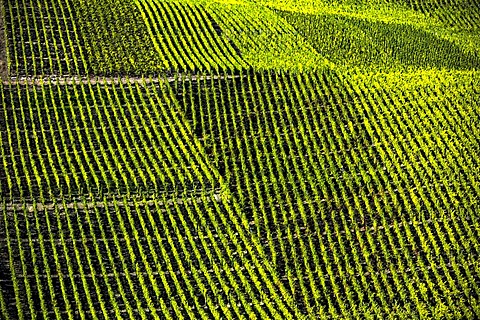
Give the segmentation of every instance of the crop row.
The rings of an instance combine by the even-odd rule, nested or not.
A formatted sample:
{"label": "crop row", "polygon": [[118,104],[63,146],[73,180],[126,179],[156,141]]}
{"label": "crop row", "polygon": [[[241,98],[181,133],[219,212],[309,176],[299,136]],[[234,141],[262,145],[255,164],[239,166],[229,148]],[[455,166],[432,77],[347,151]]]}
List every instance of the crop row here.
{"label": "crop row", "polygon": [[[1,251],[8,255],[9,265],[3,265],[0,286],[12,295],[0,299],[1,312],[15,318],[24,319],[36,316],[59,319],[90,319],[113,318],[148,319],[181,318],[210,319],[222,316],[241,319],[289,317],[289,313],[275,297],[275,293],[267,282],[258,280],[258,272],[245,250],[239,248],[240,241],[232,242],[229,232],[217,225],[218,216],[224,214],[221,204],[208,192],[189,200],[186,195],[172,194],[173,198],[162,197],[132,201],[127,195],[113,201],[106,197],[92,205],[88,198],[69,204],[64,201],[54,203],[49,210],[39,210],[37,206],[24,203],[23,208],[9,208],[4,205],[1,210],[0,245]],[[205,215],[199,219],[200,211]]]}
{"label": "crop row", "polygon": [[475,1],[465,1],[461,0],[443,1],[419,0],[403,0],[399,2],[395,1],[395,5],[403,5],[414,10],[426,14],[431,17],[438,19],[447,26],[463,30],[478,30],[480,27],[480,8]]}
{"label": "crop row", "polygon": [[222,37],[229,39],[238,47],[244,60],[257,69],[268,69],[309,70],[323,67],[325,63],[324,58],[320,56],[304,38],[287,22],[272,10],[249,3],[237,4],[210,3],[205,7],[222,30]]}
{"label": "crop row", "polygon": [[182,71],[209,70],[213,69],[220,70],[232,70],[248,66],[243,60],[237,49],[224,37],[219,36],[222,32],[218,25],[203,7],[188,4],[164,2],[148,0],[137,1],[136,3],[152,38],[155,50],[163,58],[165,66],[169,69]]}
{"label": "crop row", "polygon": [[76,19],[75,13],[67,1],[59,0],[55,1],[31,0],[23,0],[19,1],[4,1],[5,21],[5,27],[7,39],[7,57],[10,76],[34,76],[44,74],[60,75],[75,74],[84,74],[86,70],[86,64],[82,52],[82,40],[78,36],[75,23]]}
{"label": "crop row", "polygon": [[211,184],[206,178],[196,174],[198,165],[188,161],[180,151],[185,142],[174,138],[172,132],[179,131],[164,112],[172,102],[167,96],[168,92],[155,85],[142,86],[138,83],[118,84],[109,85],[105,83],[57,86],[52,82],[31,88],[13,84],[2,86],[2,116],[0,122],[2,165],[1,186],[3,195],[10,199],[79,194],[96,191],[100,193],[140,191],[148,192],[204,188]]}
{"label": "crop row", "polygon": [[[478,268],[474,266],[480,250],[478,239],[480,228],[476,213],[479,209],[475,199],[480,190],[476,176],[479,155],[478,126],[462,120],[478,117],[478,91],[461,83],[445,86],[436,84],[406,91],[380,82],[367,83],[360,77],[353,81],[331,72],[297,75],[286,73],[258,73],[247,71],[236,77],[220,77],[184,83],[182,77],[174,88],[177,99],[182,102],[192,131],[200,138],[213,163],[225,178],[257,237],[301,309],[310,314],[351,317],[368,314],[382,317],[392,312],[393,301],[400,301],[407,309],[394,312],[418,316],[438,313],[441,307],[452,316],[478,317]],[[430,99],[455,92],[455,99]],[[364,231],[381,228],[381,232]]]}
{"label": "crop row", "polygon": [[466,69],[478,67],[480,63],[480,58],[472,53],[466,53],[461,46],[448,40],[442,39],[431,32],[411,25],[377,22],[339,15],[314,15],[279,11],[277,12],[295,27],[298,32],[304,36],[319,53],[338,65],[357,68],[363,68],[367,70],[402,70],[416,68],[428,69],[432,68],[441,69]]}
{"label": "crop row", "polygon": [[[297,311],[326,317],[375,315],[381,318],[392,312],[416,316],[444,313],[456,317],[478,317],[479,272],[476,262],[480,253],[477,196],[480,192],[476,174],[480,150],[478,124],[464,119],[478,119],[478,91],[475,81],[466,76],[460,81],[431,81],[412,90],[395,84],[396,78],[366,77],[355,73],[345,76],[332,72],[301,74],[242,71],[192,77],[178,76],[172,87],[163,82],[76,83],[59,85],[51,82],[27,87],[14,83],[2,86],[1,150],[3,163],[0,178],[4,204],[1,243],[10,263],[0,282],[16,295],[0,299],[1,312],[18,314],[20,318],[38,312],[61,318],[77,318],[76,310],[83,310],[83,316],[114,317],[126,314],[131,318],[189,315],[193,317],[287,317]],[[59,194],[67,198],[77,194],[97,194],[100,189],[120,196],[120,201],[111,202],[105,197],[101,206],[88,204],[86,200],[72,204],[17,205],[30,198],[49,202],[64,182],[70,186]],[[123,194],[148,189],[159,202],[139,201]],[[156,231],[162,237],[151,243],[156,228],[173,222],[160,219],[181,219],[174,231]],[[181,193],[191,187],[195,191],[216,192],[198,200],[183,201],[194,193]],[[77,221],[78,227],[68,230],[72,211],[78,220],[93,212],[95,219]],[[154,254],[176,254],[174,248],[182,251],[168,261]],[[150,207],[170,202],[176,212],[162,207]],[[206,298],[198,295],[208,285],[212,288]],[[209,261],[202,275],[197,275],[203,261]],[[229,299],[230,288],[236,288],[232,304]],[[162,279],[165,267],[172,278]],[[396,309],[394,301],[400,301],[404,308]],[[90,232],[83,235],[81,228],[88,226]],[[209,281],[205,270],[214,270]],[[188,268],[178,264],[189,260]],[[101,275],[93,275],[93,270],[101,270]]]}
{"label": "crop row", "polygon": [[110,75],[127,74],[131,75],[156,74],[166,71],[192,71],[216,69],[223,70],[233,70],[249,66],[242,58],[238,49],[225,37],[220,36],[223,31],[203,6],[178,3],[168,3],[153,1],[128,2],[116,0],[100,1],[66,0],[47,1],[41,0],[23,0],[18,2],[6,1],[5,10],[6,15],[7,57],[10,75],[16,77],[50,75]]}
{"label": "crop row", "polygon": [[[224,316],[231,318],[288,318],[296,312],[293,301],[264,257],[258,243],[245,229],[247,222],[240,214],[238,206],[228,204],[228,194],[191,134],[184,126],[183,117],[170,89],[164,81],[133,82],[127,81],[108,82],[104,79],[94,82],[61,84],[50,81],[26,86],[12,82],[1,86],[2,115],[0,122],[2,165],[0,173],[2,228],[0,234],[2,250],[10,255],[4,261],[10,261],[0,282],[15,294],[1,300],[2,312],[13,314],[20,319],[35,315],[59,318],[105,318],[122,316],[148,318],[177,317],[208,318]],[[137,198],[143,195],[153,198],[154,204],[168,204],[174,208],[153,207]],[[172,225],[173,230],[155,230],[161,225]],[[103,205],[92,205],[93,198],[103,200]],[[178,255],[167,261],[166,254]],[[156,243],[150,243],[154,234],[158,238]],[[112,202],[107,199],[113,195],[116,200]],[[177,223],[167,219],[180,219]]]}

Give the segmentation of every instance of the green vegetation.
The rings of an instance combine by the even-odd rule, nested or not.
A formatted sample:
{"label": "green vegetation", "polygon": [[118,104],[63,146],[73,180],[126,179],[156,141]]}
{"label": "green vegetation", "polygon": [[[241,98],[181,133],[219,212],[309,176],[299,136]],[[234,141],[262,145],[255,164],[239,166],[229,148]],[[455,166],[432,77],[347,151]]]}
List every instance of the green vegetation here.
{"label": "green vegetation", "polygon": [[[478,7],[474,1],[467,4],[460,0],[445,1],[441,6],[438,1],[410,1],[410,5],[406,5],[406,1],[358,0],[322,1],[300,0],[288,0],[284,1],[272,0],[255,0],[254,2],[272,9],[298,13],[341,16],[374,22],[392,23],[399,25],[409,25],[417,29],[422,29],[441,39],[453,42],[468,52],[480,55],[480,34],[478,30],[478,20],[470,14],[477,15]],[[439,11],[438,7],[448,7],[449,15],[453,12],[462,17],[461,21],[450,18],[448,23],[435,12]],[[469,21],[470,27],[464,27],[463,19]],[[462,14],[468,10],[469,14]],[[420,8],[422,10],[413,10]]]}
{"label": "green vegetation", "polygon": [[207,8],[222,29],[224,37],[231,39],[240,50],[243,58],[253,67],[261,69],[273,69],[280,70],[284,69],[295,70],[310,70],[324,67],[327,63],[324,57],[320,56],[306,40],[296,32],[294,28],[283,19],[270,10],[250,4],[224,4],[210,3]]}
{"label": "green vegetation", "polygon": [[[264,248],[275,270],[281,275],[299,307],[310,315],[352,318],[369,316],[383,318],[392,313],[403,313],[405,318],[415,318],[426,312],[439,315],[437,309],[444,305],[446,313],[456,318],[462,315],[473,316],[470,303],[461,303],[457,295],[469,284],[476,283],[474,278],[460,280],[464,271],[475,264],[475,244],[457,243],[456,236],[436,232],[450,230],[463,239],[467,238],[468,222],[477,223],[479,185],[475,178],[480,150],[478,142],[478,110],[480,98],[478,73],[450,75],[461,80],[444,83],[440,77],[424,84],[418,80],[416,88],[409,88],[394,79],[359,75],[343,78],[333,72],[320,74],[293,75],[286,73],[247,73],[243,77],[220,81],[202,80],[200,89],[179,87],[179,95],[186,104],[185,110],[213,163],[227,179],[232,193],[251,221],[251,230],[264,242]],[[440,273],[458,280],[448,282]],[[391,301],[401,301],[395,308]],[[473,119],[463,123],[458,119]],[[440,287],[436,281],[445,281]]]}
{"label": "green vegetation", "polygon": [[404,0],[399,1],[392,1],[393,4],[400,4],[408,8],[422,13],[430,17],[436,18],[445,25],[462,30],[478,30],[479,28],[478,22],[480,18],[480,9],[476,3],[471,1],[463,0],[440,1],[424,0],[420,1]]}
{"label": "green vegetation", "polygon": [[429,32],[411,25],[398,24],[382,22],[376,22],[339,15],[307,15],[299,13],[279,12],[284,18],[296,28],[299,33],[309,40],[318,53],[340,66],[345,66],[350,69],[358,67],[367,70],[377,69],[382,71],[399,69],[408,70],[421,68],[452,69],[470,69],[480,65],[480,56],[465,52],[461,47],[450,41],[439,38]]}
{"label": "green vegetation", "polygon": [[[221,32],[212,17],[200,6],[177,3],[166,3],[148,0],[144,1],[136,1],[151,35],[158,55],[168,58],[166,63],[170,69],[184,71],[189,70],[234,69],[241,68],[246,66],[233,46],[217,34]],[[163,30],[164,34],[156,30]],[[217,30],[213,29],[216,25]]]}
{"label": "green vegetation", "polygon": [[105,1],[95,0],[70,0],[78,18],[78,30],[84,43],[83,51],[88,62],[90,72],[97,75],[118,74],[126,73],[133,74],[142,72],[149,73],[157,72],[169,66],[167,62],[164,66],[162,57],[155,51],[151,37],[140,13],[132,1],[109,0]]}
{"label": "green vegetation", "polygon": [[480,3],[463,1],[297,0],[54,0],[0,0],[0,63],[9,67],[1,73],[0,94],[0,319],[475,319],[480,317],[480,49]]}
{"label": "green vegetation", "polygon": [[82,74],[86,72],[87,64],[82,51],[81,38],[75,26],[76,17],[73,9],[68,0],[43,1],[39,0],[31,0],[9,1],[2,2],[4,16],[7,51],[8,67],[11,76],[40,76],[44,74],[63,75]]}

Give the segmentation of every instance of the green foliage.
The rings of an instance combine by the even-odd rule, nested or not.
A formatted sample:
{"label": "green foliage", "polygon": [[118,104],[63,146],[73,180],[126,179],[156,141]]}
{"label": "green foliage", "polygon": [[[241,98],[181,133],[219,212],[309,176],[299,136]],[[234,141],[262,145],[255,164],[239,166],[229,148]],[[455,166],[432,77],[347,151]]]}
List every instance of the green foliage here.
{"label": "green foliage", "polygon": [[366,21],[408,25],[435,35],[440,39],[453,42],[464,50],[474,54],[480,57],[480,34],[477,30],[480,26],[478,16],[480,7],[477,1],[445,1],[441,2],[428,0],[414,1],[352,0],[327,1],[323,0],[254,0],[255,3],[276,10],[310,14],[342,16]]}
{"label": "green foliage", "polygon": [[136,0],[135,2],[150,34],[157,56],[162,56],[167,70],[184,71],[191,71],[232,70],[248,67],[242,58],[228,40],[218,36],[222,33],[222,29],[214,29],[216,22],[201,5],[195,5],[179,3],[172,3],[150,0]]}
{"label": "green foliage", "polygon": [[305,39],[295,31],[295,29],[284,20],[269,9],[249,4],[234,4],[212,3],[205,6],[222,28],[224,37],[231,39],[239,49],[243,57],[249,64],[258,69],[272,69],[279,70],[283,69],[300,71],[320,69],[329,64],[323,57],[319,55]]}
{"label": "green foliage", "polygon": [[454,0],[446,1],[424,0],[419,1],[409,0],[403,0],[399,1],[391,1],[392,4],[406,7],[410,9],[424,13],[428,16],[439,20],[445,25],[455,29],[466,30],[478,30],[480,27],[480,8],[475,1],[465,0]]}
{"label": "green foliage", "polygon": [[140,13],[132,1],[109,0],[105,1],[95,0],[69,0],[78,18],[77,24],[85,45],[85,55],[92,73],[102,75],[127,73],[132,74],[149,73],[161,70],[165,67],[161,58],[153,48],[153,43],[143,21]]}
{"label": "green foliage", "polygon": [[307,15],[299,13],[277,12],[296,28],[298,32],[306,38],[319,53],[339,66],[347,69],[359,67],[363,70],[377,70],[384,71],[388,70],[429,69],[470,69],[480,67],[480,57],[466,52],[460,47],[450,41],[439,38],[434,34],[410,25],[372,21],[347,17],[340,15]]}
{"label": "green foliage", "polygon": [[6,41],[2,46],[6,45],[6,53],[8,61],[8,74],[14,77],[50,75],[64,75],[85,74],[87,66],[82,52],[83,48],[76,29],[76,16],[71,5],[65,0],[46,1],[40,0],[23,0],[19,1],[2,1],[2,14],[5,13],[5,26],[2,26],[2,32],[5,31]]}
{"label": "green foliage", "polygon": [[[245,72],[235,78],[221,73],[217,79],[201,79],[198,84],[180,82],[175,89],[194,132],[203,143],[204,150],[230,187],[230,200],[236,201],[249,221],[248,227],[261,241],[264,250],[276,273],[283,277],[298,307],[308,315],[348,318],[435,318],[439,316],[460,317],[472,314],[471,304],[458,298],[465,285],[458,277],[463,264],[471,265],[475,262],[464,254],[456,260],[454,252],[468,251],[474,255],[476,239],[466,248],[452,235],[467,224],[461,219],[474,219],[478,225],[476,193],[480,190],[474,175],[479,154],[477,113],[479,109],[478,72],[443,71],[423,71],[410,74],[392,73],[370,75],[352,72],[347,76],[328,71],[297,75],[285,72]],[[437,239],[440,229],[449,230]]]}
{"label": "green foliage", "polygon": [[0,319],[437,319],[479,319],[480,196],[480,80],[476,10],[464,15],[469,5],[464,1],[302,0],[130,0],[24,0],[4,1],[6,45],[9,73],[0,84]]}

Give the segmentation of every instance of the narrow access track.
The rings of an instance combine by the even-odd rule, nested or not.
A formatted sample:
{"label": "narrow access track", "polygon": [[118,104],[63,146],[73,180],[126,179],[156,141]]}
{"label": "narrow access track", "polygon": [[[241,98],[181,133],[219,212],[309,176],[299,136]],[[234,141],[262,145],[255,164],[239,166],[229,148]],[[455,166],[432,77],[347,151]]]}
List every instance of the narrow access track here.
{"label": "narrow access track", "polygon": [[120,84],[118,83],[127,84],[136,84],[134,83],[143,84],[173,82],[181,80],[186,81],[208,80],[212,79],[217,80],[236,78],[240,78],[240,75],[230,75],[226,76],[222,75],[196,75],[180,74],[177,76],[167,76],[163,77],[159,76],[153,77],[130,77],[126,76],[110,77],[92,76],[88,77],[84,76],[58,76],[28,77],[2,77],[2,84],[7,85],[11,84],[16,85],[41,86],[46,84],[59,85],[93,84]]}

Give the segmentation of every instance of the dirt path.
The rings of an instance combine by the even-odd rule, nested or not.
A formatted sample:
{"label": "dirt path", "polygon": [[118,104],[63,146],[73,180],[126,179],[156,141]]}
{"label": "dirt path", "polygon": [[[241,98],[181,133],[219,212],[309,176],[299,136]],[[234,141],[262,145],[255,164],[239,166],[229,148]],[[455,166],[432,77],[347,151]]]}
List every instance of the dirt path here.
{"label": "dirt path", "polygon": [[[153,77],[149,78],[121,76],[119,77],[97,77],[93,76],[89,77],[75,76],[46,76],[42,77],[15,77],[7,78],[9,77],[2,78],[2,83],[6,85],[8,84],[31,85],[41,86],[50,83],[54,85],[92,84],[118,84],[120,83],[125,84],[129,83],[133,84],[136,83],[141,84],[158,83],[166,81],[169,82],[175,82],[182,78],[170,76],[168,77]],[[207,75],[201,76],[194,75],[183,78],[186,81],[194,81],[206,79],[207,80],[214,79],[216,80],[236,78],[242,77],[238,75],[228,76],[213,76]]]}
{"label": "dirt path", "polygon": [[[22,212],[25,208],[29,214],[35,211],[51,211],[57,208],[61,210],[70,209],[88,210],[96,207],[100,208],[111,207],[125,207],[124,197],[127,195],[119,195],[117,196],[109,197],[104,201],[101,199],[82,201],[80,198],[73,201],[63,202],[62,199],[55,199],[54,202],[48,201],[46,203],[38,202],[26,202],[5,203],[0,206],[0,212]],[[193,192],[185,195],[172,193],[168,199],[164,202],[158,198],[146,198],[144,202],[143,199],[140,195],[135,195],[126,202],[129,205],[134,206],[135,204],[141,207],[145,205],[150,206],[157,204],[165,206],[171,206],[175,203],[180,205],[184,204],[201,203],[205,200],[200,193]],[[208,200],[213,200],[217,202],[222,202],[221,193],[220,189],[215,189],[206,192],[203,196]]]}

